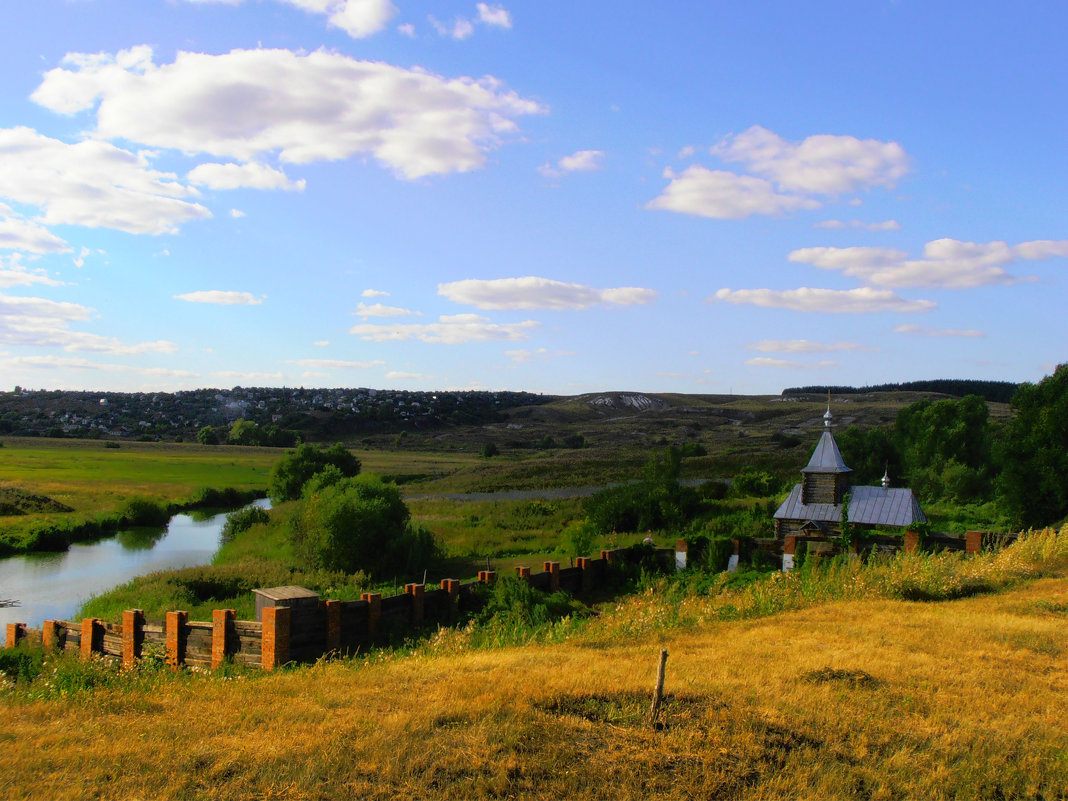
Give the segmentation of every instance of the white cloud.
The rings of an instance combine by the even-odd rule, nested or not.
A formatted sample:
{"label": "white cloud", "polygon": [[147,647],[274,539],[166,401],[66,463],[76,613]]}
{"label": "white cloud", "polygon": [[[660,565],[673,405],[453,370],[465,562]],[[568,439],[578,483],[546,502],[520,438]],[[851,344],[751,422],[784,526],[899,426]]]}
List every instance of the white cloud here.
{"label": "white cloud", "polygon": [[668,168],[664,176],[672,180],[658,197],[647,203],[646,208],[664,210],[717,219],[742,219],[755,214],[774,215],[797,210],[818,208],[821,204],[810,198],[778,193],[771,182],[762,178],[706,168],[698,165],[692,165],[678,175]]}
{"label": "white cloud", "polygon": [[432,378],[429,376],[413,372],[395,371],[386,372],[385,378],[388,380],[419,380]]}
{"label": "white cloud", "polygon": [[693,145],[688,145],[680,149],[677,155],[677,159],[683,160],[691,157],[696,154],[696,149]]}
{"label": "white cloud", "polygon": [[421,312],[411,310],[400,307],[389,306],[379,303],[368,305],[360,301],[356,310],[353,314],[364,319],[371,317],[378,317],[382,318],[391,317],[414,316],[421,316]]}
{"label": "white cloud", "polygon": [[813,225],[814,228],[823,229],[834,229],[839,230],[848,227],[876,232],[881,231],[901,230],[901,226],[899,222],[894,219],[877,222],[867,222],[859,220],[851,220],[848,224],[843,221],[835,219],[824,220]]}
{"label": "white cloud", "polygon": [[936,302],[925,300],[907,300],[888,290],[879,290],[868,287],[849,290],[816,289],[804,287],[793,290],[760,289],[744,290],[719,289],[711,299],[737,304],[748,304],[768,308],[780,308],[803,312],[838,313],[856,313],[861,314],[881,312],[912,313],[929,311],[937,307]]}
{"label": "white cloud", "polygon": [[330,345],[330,342],[327,340],[321,340],[311,343],[317,347],[326,347]]}
{"label": "white cloud", "polygon": [[280,170],[258,163],[234,164],[205,163],[198,166],[187,174],[187,178],[191,183],[219,190],[230,190],[239,188],[272,189],[303,191],[306,185],[305,179],[293,181]]}
{"label": "white cloud", "polygon": [[414,25],[410,23],[405,23],[397,26],[397,31],[403,35],[410,38],[415,38],[416,34]]}
{"label": "white cloud", "polygon": [[83,246],[80,251],[77,257],[73,258],[72,261],[75,266],[79,268],[84,267],[85,259],[91,252],[89,248]]}
{"label": "white cloud", "polygon": [[893,288],[926,287],[949,289],[965,289],[995,284],[1006,285],[1035,279],[1031,277],[1014,277],[1003,268],[1018,261],[1068,257],[1068,240],[1038,240],[1011,246],[1004,242],[976,243],[945,238],[927,242],[921,259],[910,259],[904,251],[888,248],[855,247],[847,248],[817,247],[795,250],[788,255],[790,261],[810,264],[821,269],[834,270],[874,285]]}
{"label": "white cloud", "polygon": [[470,279],[438,285],[438,293],[457,303],[472,305],[483,310],[500,309],[528,309],[581,310],[602,303],[621,305],[645,304],[654,300],[657,294],[654,290],[635,287],[624,287],[602,290],[579,284],[567,283],[528,275],[527,277],[486,280]]}
{"label": "white cloud", "polygon": [[[283,3],[311,13],[328,15],[328,24],[344,31],[354,38],[365,38],[382,30],[397,13],[396,7],[388,0],[279,0]],[[195,4],[215,3],[229,5],[240,5],[244,0],[186,0]]]}
{"label": "white cloud", "polygon": [[551,177],[558,177],[569,172],[590,171],[595,171],[603,168],[604,151],[596,150],[580,150],[570,155],[562,157],[555,166],[547,163],[537,168],[541,174]]}
{"label": "white cloud", "polygon": [[70,252],[71,248],[67,243],[42,226],[25,219],[5,204],[0,203],[0,248],[40,254]]}
{"label": "white cloud", "polygon": [[196,377],[196,373],[183,370],[157,367],[138,367],[122,364],[97,363],[83,358],[46,355],[44,356],[25,356],[0,358],[0,370],[43,369],[68,369],[131,373],[155,377],[188,378]]}
{"label": "white cloud", "polygon": [[261,305],[264,297],[256,298],[253,294],[246,292],[214,290],[202,290],[173,296],[173,298],[195,303],[226,305]]}
{"label": "white cloud", "polygon": [[371,342],[415,340],[438,344],[461,344],[477,341],[506,340],[520,340],[527,339],[531,330],[538,327],[539,323],[530,320],[518,323],[502,324],[492,323],[489,319],[473,314],[441,315],[438,322],[426,324],[360,324],[352,327],[349,332]]}
{"label": "white cloud", "polygon": [[235,208],[230,210],[230,216],[235,219],[245,218],[246,214],[244,211]]}
{"label": "white cloud", "polygon": [[945,337],[982,338],[986,336],[985,332],[974,329],[961,330],[947,329],[934,329],[914,324],[899,325],[893,329],[895,333],[907,334],[911,335],[936,338]]}
{"label": "white cloud", "polygon": [[299,366],[322,370],[339,369],[369,369],[375,367],[384,365],[386,363],[380,360],[366,361],[354,361],[322,359],[301,359],[299,360],[289,360],[289,363],[297,364]]}
{"label": "white cloud", "polygon": [[461,40],[468,38],[474,33],[474,26],[470,20],[463,18],[457,18],[453,23],[449,24],[438,20],[431,15],[427,18],[440,36]]}
{"label": "white cloud", "polygon": [[543,361],[555,357],[575,355],[573,351],[560,350],[552,352],[545,348],[539,348],[533,351],[523,349],[511,350],[505,350],[504,354],[510,357],[513,362],[520,363],[528,363],[536,361]]}
{"label": "white cloud", "polygon": [[362,291],[361,296],[367,298],[383,297],[387,297],[391,294],[389,292],[378,290],[368,288]]}
{"label": "white cloud", "polygon": [[749,170],[773,180],[782,190],[833,195],[853,192],[872,186],[893,187],[909,170],[909,159],[899,143],[826,134],[810,136],[800,142],[791,142],[760,126],[754,126],[740,134],[728,137],[711,149],[712,153],[727,162],[744,164]]}
{"label": "white cloud", "polygon": [[[541,105],[504,89],[495,77],[449,79],[419,68],[407,69],[321,50],[305,54],[276,49],[238,50],[219,55],[179,52],[172,64],[156,65],[149,46],[141,46],[112,55],[68,54],[62,67],[49,71],[31,98],[51,110],[69,114],[96,108],[96,137],[130,140],[152,146],[250,161],[274,153],[283,163],[302,164],[369,154],[405,179],[481,168],[488,152],[518,130],[514,118],[546,111]],[[78,144],[105,147],[98,141]]]}
{"label": "white cloud", "polygon": [[483,2],[477,2],[478,17],[479,21],[490,26],[510,29],[512,26],[511,16],[507,10],[500,6],[491,6]]}
{"label": "white cloud", "polygon": [[874,349],[857,343],[844,342],[830,343],[821,343],[802,339],[800,340],[764,340],[747,345],[747,349],[764,352],[799,353],[848,351],[869,351]]}
{"label": "white cloud", "polygon": [[[69,144],[44,136],[28,128],[0,129],[0,196],[41,209],[44,213],[35,221],[46,225],[67,224],[115,229],[135,234],[174,233],[181,222],[212,216],[204,206],[181,199],[197,195],[197,190],[178,183],[175,175],[151,170],[146,154],[135,154],[101,141],[90,140]],[[64,250],[59,239],[44,237],[38,247]]]}
{"label": "white cloud", "polygon": [[276,386],[285,380],[285,376],[280,372],[251,372],[229,371],[214,371],[212,375],[228,382],[233,382],[237,385],[252,386]]}
{"label": "white cloud", "polygon": [[41,298],[12,296],[0,294],[0,344],[39,347],[60,347],[69,352],[94,352],[118,355],[133,355],[151,352],[160,353],[174,353],[178,348],[174,343],[163,340],[133,344],[126,344],[116,339],[86,332],[69,330],[71,323],[89,321],[92,309],[79,304],[53,301]]}
{"label": "white cloud", "polygon": [[799,362],[788,360],[765,357],[756,357],[745,361],[745,364],[752,366],[765,367],[784,369],[821,369],[836,366],[837,362],[828,360],[824,360],[817,362]]}
{"label": "white cloud", "polygon": [[52,286],[58,286],[64,283],[48,277],[43,269],[37,269],[31,270],[21,263],[20,254],[15,254],[6,260],[0,258],[0,287],[28,286],[38,284]]}

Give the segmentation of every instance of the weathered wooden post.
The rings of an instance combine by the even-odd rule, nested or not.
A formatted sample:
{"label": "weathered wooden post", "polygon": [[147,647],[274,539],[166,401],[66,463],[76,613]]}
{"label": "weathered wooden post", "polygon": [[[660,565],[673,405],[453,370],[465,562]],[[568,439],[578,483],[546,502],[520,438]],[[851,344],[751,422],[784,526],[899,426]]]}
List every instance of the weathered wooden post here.
{"label": "weathered wooden post", "polygon": [[172,611],[167,613],[165,625],[165,640],[166,662],[172,669],[177,670],[185,663],[188,611]]}
{"label": "weathered wooden post", "polygon": [[649,722],[651,726],[655,726],[662,701],[666,670],[666,663],[668,656],[668,651],[665,649],[661,649],[657,674],[657,679],[650,711]]}
{"label": "weathered wooden post", "polygon": [[129,667],[141,658],[144,635],[143,629],[146,618],[142,609],[124,610],[123,617],[122,642],[122,663],[124,667]]}

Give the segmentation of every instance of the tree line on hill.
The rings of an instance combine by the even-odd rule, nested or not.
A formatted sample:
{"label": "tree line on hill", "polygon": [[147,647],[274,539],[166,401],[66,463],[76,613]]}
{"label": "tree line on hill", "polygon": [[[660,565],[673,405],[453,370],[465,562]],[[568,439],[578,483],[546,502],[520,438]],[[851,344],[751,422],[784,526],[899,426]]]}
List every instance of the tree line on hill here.
{"label": "tree line on hill", "polygon": [[960,397],[974,395],[992,402],[1009,403],[1020,385],[1014,382],[959,379],[937,379],[931,380],[881,384],[861,387],[820,385],[787,388],[782,391],[781,396],[804,395],[825,395],[828,391],[835,395],[907,391],[932,392]]}

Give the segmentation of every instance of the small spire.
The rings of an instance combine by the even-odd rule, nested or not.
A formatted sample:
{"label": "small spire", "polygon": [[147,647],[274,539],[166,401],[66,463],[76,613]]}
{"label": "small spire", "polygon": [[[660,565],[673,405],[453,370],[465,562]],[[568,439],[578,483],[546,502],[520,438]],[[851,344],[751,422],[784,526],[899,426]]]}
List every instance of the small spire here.
{"label": "small spire", "polygon": [[827,407],[825,414],[823,415],[824,423],[825,427],[829,428],[832,424],[833,416],[830,409],[831,395],[830,390],[828,390],[828,394]]}
{"label": "small spire", "polygon": [[889,488],[890,484],[890,479],[888,475],[888,462],[884,470],[884,475],[881,480],[882,486],[884,488]]}

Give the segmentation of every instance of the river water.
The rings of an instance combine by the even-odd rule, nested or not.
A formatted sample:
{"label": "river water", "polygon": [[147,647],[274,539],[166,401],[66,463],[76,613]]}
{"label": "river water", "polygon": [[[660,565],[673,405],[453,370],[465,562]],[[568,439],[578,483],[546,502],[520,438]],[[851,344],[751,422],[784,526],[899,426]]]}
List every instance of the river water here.
{"label": "river water", "polygon": [[[21,606],[0,609],[0,632],[11,622],[22,622],[39,629],[45,619],[70,619],[84,601],[139,576],[158,571],[209,564],[219,547],[221,531],[227,512],[197,520],[189,514],[174,515],[165,529],[133,529],[118,532],[115,536],[90,543],[74,544],[65,552],[34,553],[0,559],[0,599],[17,599]],[[253,504],[267,509],[269,502],[265,498]]]}

